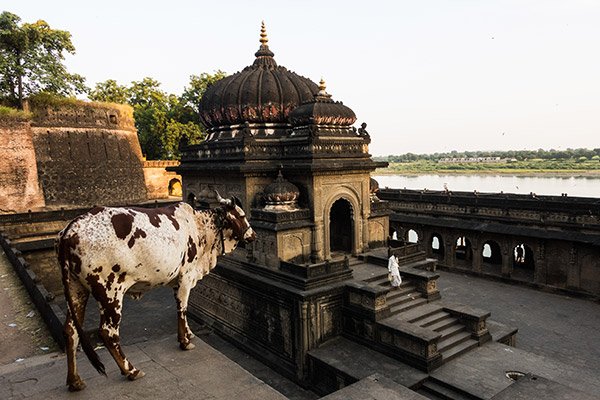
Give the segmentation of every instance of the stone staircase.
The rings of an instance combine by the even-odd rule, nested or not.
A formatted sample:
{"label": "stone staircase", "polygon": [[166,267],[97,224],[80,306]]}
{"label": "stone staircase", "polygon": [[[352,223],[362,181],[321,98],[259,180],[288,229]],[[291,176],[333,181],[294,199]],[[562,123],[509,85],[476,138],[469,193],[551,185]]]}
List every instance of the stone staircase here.
{"label": "stone staircase", "polygon": [[[399,288],[388,292],[386,299],[390,312],[389,318],[404,321],[419,327],[431,330],[441,335],[437,342],[437,349],[442,357],[442,363],[447,362],[460,355],[478,346],[479,342],[471,338],[471,334],[464,324],[460,322],[458,317],[445,310],[443,306],[437,301],[429,303],[427,298],[417,290],[412,281],[405,278]],[[366,280],[370,283],[384,287],[391,288],[386,274]],[[404,271],[406,274],[406,267],[402,267]]]}

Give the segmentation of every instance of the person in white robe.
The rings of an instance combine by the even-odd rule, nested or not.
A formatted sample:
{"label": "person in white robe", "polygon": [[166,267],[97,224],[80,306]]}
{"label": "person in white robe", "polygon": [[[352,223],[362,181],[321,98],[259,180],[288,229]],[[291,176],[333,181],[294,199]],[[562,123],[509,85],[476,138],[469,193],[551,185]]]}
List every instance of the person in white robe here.
{"label": "person in white robe", "polygon": [[399,270],[398,258],[394,255],[389,256],[388,266],[389,276],[391,284],[393,288],[397,288],[400,287],[402,281]]}

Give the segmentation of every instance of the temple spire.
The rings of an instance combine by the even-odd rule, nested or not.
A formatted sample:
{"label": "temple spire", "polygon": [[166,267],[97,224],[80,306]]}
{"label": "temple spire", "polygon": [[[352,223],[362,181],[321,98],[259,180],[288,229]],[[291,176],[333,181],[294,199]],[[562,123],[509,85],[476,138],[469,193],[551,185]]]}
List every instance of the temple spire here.
{"label": "temple spire", "polygon": [[322,97],[329,98],[332,96],[326,92],[326,84],[324,79],[322,77],[321,79],[318,86],[319,90],[319,91],[316,96],[318,97]]}
{"label": "temple spire", "polygon": [[271,67],[276,67],[277,65],[273,58],[274,54],[268,47],[268,39],[265,24],[263,20],[261,24],[260,40],[259,40],[261,44],[259,50],[255,53],[256,59],[253,64],[254,66],[261,65]]}
{"label": "temple spire", "polygon": [[264,20],[263,20],[261,24],[261,28],[260,39],[261,46],[267,46],[268,40],[267,34],[266,32],[266,28]]}

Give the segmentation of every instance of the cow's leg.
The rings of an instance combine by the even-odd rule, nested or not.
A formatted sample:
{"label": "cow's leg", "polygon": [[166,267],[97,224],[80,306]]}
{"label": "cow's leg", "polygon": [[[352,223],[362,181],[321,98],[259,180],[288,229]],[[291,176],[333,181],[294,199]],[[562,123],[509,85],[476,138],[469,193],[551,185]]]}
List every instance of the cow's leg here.
{"label": "cow's leg", "polygon": [[134,367],[129,361],[125,355],[120,345],[119,330],[122,312],[123,298],[124,293],[120,291],[110,293],[113,297],[105,296],[96,297],[99,303],[101,312],[100,330],[100,334],[109,352],[121,370],[121,374],[126,376],[130,380],[138,379],[144,376],[144,372]]}
{"label": "cow's leg", "polygon": [[177,306],[178,328],[178,340],[180,344],[180,348],[183,350],[190,350],[196,347],[191,341],[194,336],[189,327],[187,320],[187,310],[189,295],[192,285],[182,279],[177,287],[173,288]]}
{"label": "cow's leg", "polygon": [[74,279],[70,279],[68,285],[74,308],[75,315],[71,315],[71,311],[68,307],[64,329],[64,334],[66,341],[66,347],[68,371],[67,376],[67,383],[69,391],[78,391],[84,389],[86,385],[78,374],[76,363],[76,353],[79,341],[79,336],[75,325],[74,318],[76,318],[80,325],[83,325],[86,305],[89,297],[89,292],[80,282]]}

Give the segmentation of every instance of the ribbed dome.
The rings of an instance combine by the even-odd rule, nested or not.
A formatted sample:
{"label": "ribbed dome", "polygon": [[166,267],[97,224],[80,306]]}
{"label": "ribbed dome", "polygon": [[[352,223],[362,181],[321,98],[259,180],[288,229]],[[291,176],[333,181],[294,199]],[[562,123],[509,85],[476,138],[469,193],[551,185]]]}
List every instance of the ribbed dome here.
{"label": "ribbed dome", "polygon": [[324,80],[322,79],[319,86],[319,91],[311,100],[304,103],[300,106],[292,111],[289,116],[292,126],[299,126],[312,124],[321,125],[350,126],[356,121],[356,115],[352,110],[341,102],[336,102],[331,99],[331,95],[326,92],[326,88]]}
{"label": "ribbed dome", "polygon": [[199,106],[201,119],[207,128],[248,123],[288,123],[289,112],[304,102],[311,100],[318,91],[318,87],[315,83],[308,79],[277,65],[267,44],[268,41],[263,23],[261,30],[261,46],[255,54],[256,58],[253,64],[234,74],[218,81],[209,87],[203,96]]}
{"label": "ribbed dome", "polygon": [[267,209],[277,209],[283,206],[289,207],[295,204],[300,194],[297,186],[284,179],[281,170],[280,170],[275,181],[268,185],[264,190],[264,201],[265,199]]}

